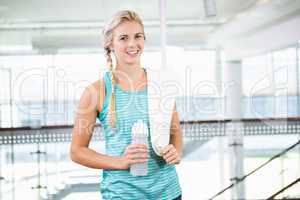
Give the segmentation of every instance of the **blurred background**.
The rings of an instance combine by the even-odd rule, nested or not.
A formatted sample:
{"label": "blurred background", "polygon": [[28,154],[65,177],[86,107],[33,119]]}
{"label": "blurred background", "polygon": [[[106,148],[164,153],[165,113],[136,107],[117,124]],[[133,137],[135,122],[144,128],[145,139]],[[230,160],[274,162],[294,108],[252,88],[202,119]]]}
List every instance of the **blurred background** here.
{"label": "blurred background", "polygon": [[[191,0],[187,1],[175,0],[89,0],[85,1],[57,0],[50,1],[24,0],[0,0],[0,200],[19,200],[25,197],[34,200],[74,200],[79,199],[92,200],[101,199],[100,190],[101,170],[88,169],[70,161],[69,150],[72,128],[78,102],[84,88],[91,83],[96,81],[107,68],[102,45],[102,28],[115,12],[125,9],[135,10],[144,21],[146,37],[146,47],[142,59],[143,66],[151,69],[168,68],[177,73],[177,108],[179,112],[184,140],[184,148],[182,162],[176,166],[183,192],[183,200],[220,199],[300,199],[300,73],[300,0]],[[102,128],[97,120],[91,147],[100,152],[105,152]]]}

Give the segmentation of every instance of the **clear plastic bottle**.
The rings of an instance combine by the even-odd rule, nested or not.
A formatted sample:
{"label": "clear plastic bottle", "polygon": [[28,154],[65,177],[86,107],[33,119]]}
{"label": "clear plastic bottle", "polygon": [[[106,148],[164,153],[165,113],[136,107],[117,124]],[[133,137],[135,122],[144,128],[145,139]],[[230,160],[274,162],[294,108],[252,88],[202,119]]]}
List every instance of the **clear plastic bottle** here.
{"label": "clear plastic bottle", "polygon": [[[147,145],[148,129],[147,125],[141,120],[139,120],[133,124],[131,131],[132,140],[132,144],[143,144]],[[148,164],[146,161],[145,163],[141,163],[133,164],[130,166],[130,173],[134,176],[143,176],[147,175],[148,171]]]}

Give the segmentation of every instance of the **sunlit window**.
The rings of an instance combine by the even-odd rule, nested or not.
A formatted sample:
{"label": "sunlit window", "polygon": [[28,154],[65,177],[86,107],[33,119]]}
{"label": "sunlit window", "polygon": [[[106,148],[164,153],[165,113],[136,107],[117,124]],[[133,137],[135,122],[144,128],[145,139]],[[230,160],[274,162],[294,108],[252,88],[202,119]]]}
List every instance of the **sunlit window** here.
{"label": "sunlit window", "polygon": [[265,55],[248,58],[243,61],[242,75],[243,85],[243,92],[245,96],[244,101],[244,117],[249,118],[278,117],[298,116],[297,111],[298,107],[297,100],[297,78],[297,59],[296,55],[297,49],[295,48],[282,49],[284,50],[275,51]]}
{"label": "sunlit window", "polygon": [[[3,66],[12,69],[13,97],[13,121],[14,126],[21,126],[30,125],[30,123],[39,123],[43,125],[73,124],[74,116],[77,105],[84,88],[88,85],[98,80],[99,78],[108,68],[104,55],[100,53],[92,53],[88,54],[69,54],[47,55],[7,56],[0,57],[0,61]],[[167,47],[167,67],[171,69],[178,75],[178,83],[182,89],[178,95],[179,101],[178,107],[182,114],[186,114],[181,119],[189,119],[204,118],[213,111],[215,116],[215,111],[211,103],[212,99],[202,99],[205,98],[214,97],[216,92],[214,88],[215,74],[215,51],[209,50],[201,50],[187,51],[179,47]],[[143,67],[154,69],[159,69],[161,66],[161,53],[158,51],[145,51],[142,60]],[[2,119],[1,126],[10,126],[10,119],[8,115],[2,115]],[[9,110],[10,106],[7,99],[1,105],[3,111]],[[189,104],[191,112],[185,112],[182,105]],[[194,98],[185,101],[185,96],[193,96]],[[8,87],[5,87],[7,91],[1,91],[8,93]],[[1,78],[2,82],[6,80]]]}

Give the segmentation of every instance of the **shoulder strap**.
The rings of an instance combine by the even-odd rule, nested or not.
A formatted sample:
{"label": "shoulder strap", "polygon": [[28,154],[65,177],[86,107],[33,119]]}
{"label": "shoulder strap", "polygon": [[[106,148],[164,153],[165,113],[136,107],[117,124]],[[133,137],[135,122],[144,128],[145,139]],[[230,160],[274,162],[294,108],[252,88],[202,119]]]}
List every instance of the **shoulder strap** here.
{"label": "shoulder strap", "polygon": [[[109,100],[111,95],[111,82],[109,76],[109,72],[106,71],[102,76],[104,84],[101,84],[101,81],[99,81],[99,91],[100,89],[99,95],[101,95],[101,91],[104,89],[105,96],[104,100],[102,97],[103,103],[103,104],[101,112],[99,114],[99,120],[102,121],[106,115],[108,111],[109,104]],[[101,100],[101,96],[99,97]],[[103,88],[104,86],[105,88]]]}
{"label": "shoulder strap", "polygon": [[[102,111],[103,105],[104,100],[102,95],[105,93],[104,88],[105,90],[103,83],[105,82],[103,81],[102,83],[102,78],[103,80],[102,76],[99,80],[99,112],[101,109]],[[100,106],[100,105],[102,105],[102,109]]]}

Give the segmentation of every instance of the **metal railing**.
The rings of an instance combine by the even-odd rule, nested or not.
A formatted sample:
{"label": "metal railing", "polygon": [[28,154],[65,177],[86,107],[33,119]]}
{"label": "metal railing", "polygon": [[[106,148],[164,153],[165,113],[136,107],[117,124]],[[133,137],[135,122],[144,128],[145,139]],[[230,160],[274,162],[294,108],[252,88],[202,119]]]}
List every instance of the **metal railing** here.
{"label": "metal railing", "polygon": [[[221,195],[238,184],[239,184],[244,181],[245,181],[246,178],[252,175],[261,169],[266,166],[274,160],[281,157],[288,152],[293,149],[300,144],[300,140],[298,141],[292,145],[285,149],[281,152],[275,155],[265,162],[259,166],[242,177],[235,180],[236,182],[231,183],[231,184],[220,191],[214,195],[210,198],[208,199],[212,200]],[[277,193],[271,196],[274,196],[273,198],[279,194],[280,193],[287,189],[289,187],[285,187]],[[295,183],[290,185],[291,186],[298,182],[300,178],[298,179],[297,179]],[[271,197],[269,198],[273,199]]]}
{"label": "metal railing", "polygon": [[[19,144],[34,144],[38,142],[42,143],[63,142],[70,142],[73,125],[61,125],[59,126],[42,126],[37,129],[28,127],[10,128],[0,128],[0,145]],[[279,118],[257,119],[246,119],[238,121],[243,123],[243,136],[266,135],[298,134],[300,131],[300,117],[297,118]],[[215,137],[221,137],[226,136],[226,123],[231,122],[236,122],[233,120],[210,120],[208,121],[181,121],[183,136],[191,140],[201,141],[211,139]],[[96,140],[105,140],[101,125],[96,125],[94,130],[93,139]]]}
{"label": "metal railing", "polygon": [[[274,194],[267,198],[266,200],[274,200],[276,197],[277,196],[285,191],[295,185],[299,182],[300,182],[300,177],[298,178],[289,184],[278,191]],[[286,199],[291,199],[289,198],[283,198]],[[295,198],[292,199],[296,200],[296,198]],[[299,200],[300,198],[297,198]]]}
{"label": "metal railing", "polygon": [[[23,144],[27,144],[67,142],[71,142],[72,125],[65,125],[61,126],[44,126],[33,128],[35,127],[7,128],[0,128],[0,145]],[[238,121],[237,122],[243,122],[243,131],[245,136],[270,135],[293,134],[299,134],[300,130],[300,118],[276,118],[271,119],[250,119]],[[207,121],[181,121],[181,125],[184,138],[193,141],[207,141],[215,137],[222,137],[226,136],[226,124],[229,123],[235,122],[234,120],[209,120]],[[253,174],[273,160],[279,157],[299,145],[300,141],[271,158],[270,160],[249,173],[239,180],[240,182],[245,180],[249,176]],[[105,139],[102,128],[100,125],[96,125],[94,130],[93,139],[97,141]],[[222,193],[228,190],[234,186],[234,183],[232,186],[226,187]]]}

